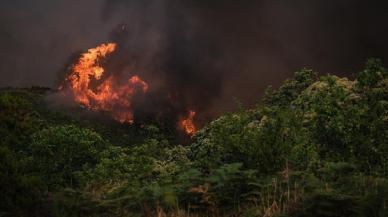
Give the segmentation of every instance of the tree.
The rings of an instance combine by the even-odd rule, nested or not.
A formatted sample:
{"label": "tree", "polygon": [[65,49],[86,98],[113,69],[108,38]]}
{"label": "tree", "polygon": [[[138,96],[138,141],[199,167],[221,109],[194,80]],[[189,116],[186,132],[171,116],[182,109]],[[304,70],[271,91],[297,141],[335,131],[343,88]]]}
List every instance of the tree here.
{"label": "tree", "polygon": [[362,120],[359,122],[362,129],[359,134],[360,145],[358,146],[356,151],[358,159],[362,160],[364,170],[370,173],[377,172],[385,174],[388,174],[388,111],[388,70],[383,67],[381,61],[376,59],[370,59],[367,62],[364,70],[356,74],[356,92],[362,97],[361,99],[363,106],[360,110],[362,113]]}
{"label": "tree", "polygon": [[90,130],[77,127],[73,125],[68,125],[64,126],[53,126],[42,130],[36,133],[32,137],[32,143],[30,146],[32,168],[41,173],[49,187],[48,189],[66,186],[79,186],[84,171],[89,168],[95,166],[99,161],[101,152],[107,147],[107,143],[102,139],[100,135]]}
{"label": "tree", "polygon": [[388,70],[383,67],[381,60],[372,58],[373,59],[368,59],[366,64],[364,68],[365,69],[358,73],[356,75],[357,86],[363,88],[369,88],[377,86],[382,80],[387,79],[388,75]]}
{"label": "tree", "polygon": [[24,161],[20,161],[12,150],[4,146],[0,146],[0,215],[23,216],[32,216],[39,211],[38,209],[41,204],[44,193],[44,186],[39,176],[24,173]]}
{"label": "tree", "polygon": [[323,77],[317,82],[313,84],[300,94],[294,102],[296,109],[301,115],[304,126],[309,132],[314,143],[315,143],[322,158],[329,158],[333,160],[347,160],[351,159],[356,135],[359,131],[360,111],[360,96],[354,90],[354,82],[347,79],[329,75]]}
{"label": "tree", "polygon": [[282,107],[291,105],[291,102],[297,98],[299,94],[312,84],[318,80],[318,75],[314,71],[307,69],[302,69],[301,71],[295,72],[293,79],[287,79],[280,87],[277,91],[274,91],[269,88],[266,92],[263,99],[263,103],[267,106],[278,106]]}

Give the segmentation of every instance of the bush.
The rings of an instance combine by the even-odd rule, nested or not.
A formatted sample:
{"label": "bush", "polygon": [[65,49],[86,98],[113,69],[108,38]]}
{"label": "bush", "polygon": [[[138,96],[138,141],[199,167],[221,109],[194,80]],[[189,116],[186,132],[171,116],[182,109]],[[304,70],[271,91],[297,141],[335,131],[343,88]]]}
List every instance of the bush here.
{"label": "bush", "polygon": [[31,165],[35,171],[40,173],[50,189],[56,189],[61,187],[70,186],[75,187],[80,186],[84,173],[88,168],[93,167],[99,162],[102,151],[107,148],[107,144],[100,136],[100,135],[90,130],[77,127],[73,125],[68,125],[64,126],[55,126],[44,129],[32,135],[32,142],[30,146],[31,158]]}
{"label": "bush", "polygon": [[24,164],[18,160],[14,152],[4,146],[0,146],[0,215],[23,216],[33,216],[35,213],[39,213],[43,201],[42,198],[45,193],[43,183],[39,176],[24,174]]}

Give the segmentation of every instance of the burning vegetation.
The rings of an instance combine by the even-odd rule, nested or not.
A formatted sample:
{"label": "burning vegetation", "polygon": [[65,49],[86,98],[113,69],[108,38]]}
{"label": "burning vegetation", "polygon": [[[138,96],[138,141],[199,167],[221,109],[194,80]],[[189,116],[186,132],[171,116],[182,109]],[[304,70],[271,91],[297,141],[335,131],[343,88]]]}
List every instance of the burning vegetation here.
{"label": "burning vegetation", "polygon": [[[116,79],[111,75],[106,77],[104,74],[105,70],[101,65],[102,61],[110,54],[116,50],[116,43],[109,43],[107,44],[102,44],[95,48],[90,49],[85,53],[83,53],[77,62],[72,68],[70,73],[66,79],[69,83],[69,86],[75,101],[91,110],[99,110],[109,112],[113,118],[121,122],[126,122],[131,123],[133,120],[133,115],[132,98],[139,92],[147,92],[148,88],[148,84],[139,77],[140,76],[135,75],[123,82]],[[92,79],[99,82],[94,88],[92,85]]]}
{"label": "burning vegetation", "polygon": [[192,136],[197,130],[193,122],[193,120],[195,116],[196,112],[194,111],[189,111],[189,113],[188,117],[184,118],[183,118],[179,121],[179,125],[180,129],[184,130],[184,132],[188,135]]}
{"label": "burning vegetation", "polygon": [[[311,216],[331,217],[348,216],[369,217],[373,211],[378,217],[388,216],[387,202],[388,194],[388,139],[387,135],[388,117],[388,70],[381,66],[380,61],[371,59],[363,71],[356,74],[354,80],[330,75],[319,76],[312,70],[304,69],[298,72],[277,90],[268,91],[260,106],[226,114],[211,122],[184,145],[176,138],[182,135],[173,135],[159,125],[141,128],[117,124],[104,124],[82,119],[67,112],[59,113],[40,103],[47,97],[48,89],[37,88],[25,89],[0,89],[0,131],[3,139],[0,145],[0,212],[6,216],[34,217],[54,215],[60,217],[72,216],[87,217],[146,216],[182,217],[199,216],[217,217],[266,216],[302,217]],[[117,107],[133,112],[134,124],[142,123],[137,112],[139,108],[151,108],[158,112],[170,107],[148,106],[139,106],[138,97],[149,101],[154,90],[137,76],[131,75],[120,81],[109,65],[103,62],[111,47],[104,45],[100,49],[91,49],[75,62],[63,90],[74,95],[74,100],[92,110],[97,109],[110,111],[114,117]],[[194,118],[198,121],[197,113],[200,109],[190,110],[190,103],[181,102],[187,107],[164,114],[173,114],[172,128],[186,131],[190,136],[195,131]],[[153,81],[142,74],[149,85]],[[157,96],[169,96],[159,91]],[[106,62],[112,62],[111,56],[107,57]],[[101,99],[107,93],[107,99]]]}
{"label": "burning vegetation", "polygon": [[[93,111],[102,111],[107,112],[116,120],[122,123],[134,123],[134,100],[135,96],[145,97],[150,85],[137,75],[133,75],[123,79],[122,76],[117,76],[113,73],[106,72],[104,64],[107,59],[112,53],[116,51],[117,47],[117,43],[106,43],[87,50],[87,52],[81,54],[75,64],[70,67],[70,71],[65,80],[65,84],[59,88],[62,91],[66,89],[70,90],[71,95],[75,102]],[[178,128],[191,137],[196,132],[196,128],[194,122],[195,111],[189,110],[188,117],[179,119]]]}

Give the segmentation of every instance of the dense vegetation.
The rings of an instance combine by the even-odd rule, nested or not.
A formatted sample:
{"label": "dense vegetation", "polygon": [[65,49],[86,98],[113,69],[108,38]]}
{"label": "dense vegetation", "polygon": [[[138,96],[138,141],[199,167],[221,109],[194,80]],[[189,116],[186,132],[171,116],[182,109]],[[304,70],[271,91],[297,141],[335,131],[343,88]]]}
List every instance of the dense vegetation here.
{"label": "dense vegetation", "polygon": [[378,60],[372,59],[366,64],[365,69],[355,75],[355,80],[328,75],[319,77],[315,72],[305,69],[298,72],[277,90],[268,89],[262,102],[254,109],[241,109],[234,113],[223,115],[195,134],[190,144],[181,145],[157,125],[149,125],[141,128],[92,118],[86,118],[78,112],[51,108],[46,105],[45,97],[50,94],[50,90],[41,88],[23,89],[2,89],[0,95],[0,216],[213,216],[234,216],[335,217],[388,216],[388,72]]}

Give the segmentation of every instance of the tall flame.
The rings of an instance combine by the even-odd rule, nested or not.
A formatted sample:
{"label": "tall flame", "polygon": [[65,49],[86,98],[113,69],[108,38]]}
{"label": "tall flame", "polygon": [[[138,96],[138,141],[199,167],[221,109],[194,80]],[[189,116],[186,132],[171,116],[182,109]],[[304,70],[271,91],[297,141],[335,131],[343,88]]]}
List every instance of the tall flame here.
{"label": "tall flame", "polygon": [[[58,88],[61,92],[68,88],[74,97],[74,101],[84,106],[88,109],[93,110],[105,111],[111,114],[113,118],[121,122],[133,122],[133,108],[132,101],[135,95],[139,93],[147,93],[149,85],[136,74],[123,82],[121,76],[117,77],[112,74],[104,74],[105,70],[101,64],[104,59],[115,51],[118,46],[114,43],[102,44],[94,48],[89,49],[84,53],[80,57],[72,67],[70,72],[66,79],[66,83]],[[190,110],[187,117],[184,117],[179,120],[178,127],[188,135],[192,136],[197,130],[194,124],[194,118],[197,112]]]}
{"label": "tall flame", "polygon": [[196,114],[196,112],[191,110],[186,118],[182,118],[179,123],[179,127],[188,135],[192,136],[197,130],[195,126],[193,121]]}
{"label": "tall flame", "polygon": [[[135,94],[140,90],[144,93],[148,91],[148,84],[142,80],[139,76],[134,76],[128,79],[126,83],[123,84],[116,81],[113,76],[104,76],[105,69],[99,64],[100,60],[104,58],[115,51],[117,46],[115,43],[110,43],[106,44],[102,44],[95,48],[90,49],[85,53],[82,54],[77,63],[73,66],[71,71],[66,80],[69,82],[70,89],[76,102],[81,104],[92,110],[100,110],[110,112],[113,118],[121,122],[133,122],[133,116],[132,105],[131,101]],[[91,84],[92,79],[101,82],[92,90]]]}

